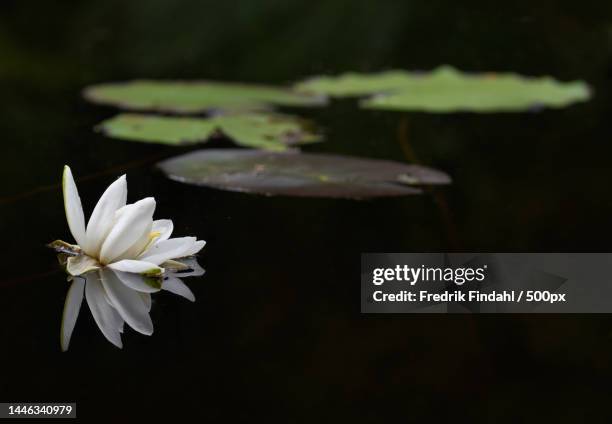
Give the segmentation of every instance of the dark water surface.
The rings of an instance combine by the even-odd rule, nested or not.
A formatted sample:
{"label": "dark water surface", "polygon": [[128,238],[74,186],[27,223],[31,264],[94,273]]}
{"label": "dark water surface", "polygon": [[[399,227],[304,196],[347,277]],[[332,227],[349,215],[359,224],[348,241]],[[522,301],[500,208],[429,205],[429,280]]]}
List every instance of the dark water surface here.
{"label": "dark water surface", "polygon": [[[606,413],[612,372],[612,319],[606,316],[365,316],[359,312],[359,253],[450,250],[483,251],[610,251],[612,231],[611,169],[612,145],[612,6],[603,2],[473,2],[471,7],[458,8],[455,2],[277,1],[252,2],[146,1],[35,2],[3,1],[0,10],[0,224],[4,269],[0,282],[0,401],[77,401],[80,418],[196,416],[217,422],[265,417],[291,422],[346,420],[380,422],[395,415],[404,421],[469,418],[472,422],[524,422],[528,417],[559,422],[597,422]],[[261,197],[187,186],[165,179],[153,166],[157,160],[191,150],[107,139],[91,129],[115,110],[85,103],[78,92],[89,83],[142,77],[189,78],[284,83],[322,72],[373,71],[390,68],[429,69],[445,62],[472,71],[515,71],[528,75],[549,74],[564,80],[585,79],[596,91],[592,101],[560,110],[510,114],[405,114],[358,110],[355,101],[334,101],[329,108],[291,110],[318,122],[327,140],[305,149],[405,161],[397,136],[399,124],[406,126],[410,145],[422,163],[445,170],[454,178],[454,185],[427,196],[359,202],[339,200]],[[196,235],[209,243],[199,257],[207,275],[184,280],[197,296],[196,304],[163,292],[155,297],[152,314],[156,332],[149,338],[126,328],[123,351],[106,342],[84,304],[67,354],[59,351],[61,309],[68,286],[54,256],[43,244],[58,238],[70,241],[59,184],[63,164],[72,166],[87,215],[108,184],[127,171],[130,203],[148,195],[157,198],[156,218],[172,218],[176,235]]]}

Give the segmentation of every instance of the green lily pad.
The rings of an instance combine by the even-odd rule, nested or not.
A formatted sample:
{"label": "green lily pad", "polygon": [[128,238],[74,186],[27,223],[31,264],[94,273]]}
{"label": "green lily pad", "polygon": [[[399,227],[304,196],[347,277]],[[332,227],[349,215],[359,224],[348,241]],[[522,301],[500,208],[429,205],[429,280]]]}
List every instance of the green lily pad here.
{"label": "green lily pad", "polygon": [[419,194],[423,192],[417,185],[442,184],[450,184],[450,178],[443,172],[417,165],[409,165],[397,162],[322,154],[308,154],[293,150],[282,152],[269,152],[241,149],[207,149],[189,153],[163,161],[158,165],[169,178],[184,183],[207,186],[224,190],[276,195],[362,199],[367,198]]}
{"label": "green lily pad", "polygon": [[550,77],[527,77],[511,73],[465,73],[448,66],[442,66],[428,73],[400,71],[391,71],[372,74],[349,73],[335,77],[322,76],[304,81],[295,86],[296,90],[305,93],[327,95],[338,97],[354,97],[371,96],[359,102],[362,107],[372,109],[412,111],[421,111],[437,113],[447,113],[464,111],[479,112],[512,112],[523,111],[538,107],[562,108],[576,102],[587,101],[591,95],[588,85],[584,81],[560,82]]}
{"label": "green lily pad", "polygon": [[307,129],[312,125],[307,121],[286,115],[258,113],[245,113],[247,114],[224,115],[209,117],[176,117],[134,114],[120,114],[99,124],[96,129],[111,137],[135,141],[176,145],[185,145],[205,142],[216,136],[222,135],[231,139],[238,145],[270,150],[284,150],[290,145],[308,143],[319,141],[319,137]]}
{"label": "green lily pad", "polygon": [[153,111],[177,113],[197,113],[218,110],[264,110],[274,106],[299,106],[304,107],[325,105],[326,101],[324,96],[299,93],[294,92],[289,89],[271,86],[201,81],[188,82],[184,81],[169,81],[137,80],[132,82],[110,83],[90,86],[84,90],[83,96],[90,101],[96,103],[115,106],[124,109],[142,111]]}

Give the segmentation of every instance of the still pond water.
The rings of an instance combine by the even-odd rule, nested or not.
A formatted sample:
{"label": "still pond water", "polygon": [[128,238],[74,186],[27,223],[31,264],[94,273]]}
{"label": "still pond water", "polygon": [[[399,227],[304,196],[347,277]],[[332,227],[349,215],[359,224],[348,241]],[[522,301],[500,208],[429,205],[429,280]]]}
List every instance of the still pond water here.
{"label": "still pond water", "polygon": [[[440,1],[405,5],[334,1],[312,8],[307,1],[290,6],[275,1],[235,8],[214,3],[153,1],[145,6],[111,1],[69,7],[39,2],[6,2],[0,21],[0,135],[0,207],[4,268],[0,282],[1,354],[0,401],[77,401],[79,417],[190,415],[213,419],[298,414],[299,422],[319,417],[370,422],[393,416],[424,420],[437,416],[487,421],[505,411],[499,422],[517,422],[522,415],[541,416],[561,422],[585,419],[582,410],[601,411],[609,396],[595,387],[612,379],[612,320],[605,316],[364,316],[359,311],[360,252],[457,251],[609,251],[612,232],[611,167],[612,9],[599,6],[577,10],[579,5],[488,5],[462,10]],[[400,131],[421,163],[448,171],[455,183],[430,195],[368,201],[266,197],[189,186],[170,181],[154,168],[156,161],[193,150],[112,140],[93,132],[91,127],[116,111],[88,104],[80,96],[80,89],[92,83],[141,77],[196,78],[274,83],[294,81],[316,73],[393,68],[430,69],[443,62],[474,71],[515,71],[530,75],[550,74],[564,80],[585,79],[596,91],[592,101],[560,110],[507,114],[408,114],[359,110],[353,100],[334,101],[327,109],[301,109],[296,112],[319,123],[326,141],[304,150],[406,161],[397,135]],[[107,343],[84,306],[67,353],[59,351],[60,317],[68,285],[46,243],[56,239],[71,240],[65,220],[59,183],[64,163],[73,168],[87,215],[108,183],[127,172],[129,202],[151,195],[157,199],[156,218],[173,218],[176,235],[196,235],[209,243],[198,257],[207,274],[184,280],[196,297],[195,303],[164,292],[153,297],[154,333],[150,338],[125,329],[123,351]],[[232,147],[219,140],[214,147]],[[507,409],[519,402],[523,410]]]}

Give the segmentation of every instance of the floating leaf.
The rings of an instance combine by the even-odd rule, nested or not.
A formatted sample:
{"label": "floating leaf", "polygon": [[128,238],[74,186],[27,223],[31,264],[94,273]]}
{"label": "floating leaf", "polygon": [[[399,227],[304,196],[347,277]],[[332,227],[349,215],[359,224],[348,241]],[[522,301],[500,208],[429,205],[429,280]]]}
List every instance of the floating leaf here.
{"label": "floating leaf", "polygon": [[226,190],[257,193],[271,195],[306,196],[310,197],[363,198],[417,194],[421,193],[420,189],[410,185],[443,184],[450,184],[450,178],[442,172],[421,166],[404,164],[397,162],[322,154],[306,154],[293,150],[280,153],[240,149],[207,149],[186,154],[161,162],[159,166],[169,178],[185,183],[213,187]]}
{"label": "floating leaf", "polygon": [[319,106],[325,104],[325,97],[294,92],[288,89],[271,86],[199,81],[190,82],[184,81],[169,81],[138,80],[129,82],[100,84],[87,87],[84,92],[84,97],[90,101],[96,103],[116,106],[123,109],[143,111],[154,111],[178,113],[194,113],[218,110],[257,110],[268,109],[271,105],[286,106]]}
{"label": "floating leaf", "polygon": [[319,137],[308,130],[309,122],[301,119],[285,115],[257,113],[246,114],[223,115],[206,118],[186,117],[174,117],[136,114],[121,114],[103,122],[96,127],[100,131],[109,136],[128,140],[176,145],[193,144],[206,141],[213,137],[221,134],[231,139],[238,145],[270,150],[284,150],[289,145],[319,141]]}
{"label": "floating leaf", "polygon": [[[369,74],[350,72],[337,76],[321,76],[308,79],[295,85],[296,91],[306,93],[312,93],[320,95],[327,95],[340,98],[349,97],[358,97],[376,94],[396,92],[411,83],[419,74],[409,72],[400,70],[393,70],[384,72]],[[440,68],[432,73],[440,72]]]}
{"label": "floating leaf", "polygon": [[401,71],[391,71],[374,74],[365,74],[349,73],[336,77],[318,77],[297,84],[295,88],[301,92],[315,94],[324,94],[337,97],[372,96],[361,101],[360,105],[365,108],[391,110],[410,110],[443,113],[463,111],[482,112],[502,112],[523,111],[539,106],[561,108],[576,102],[585,101],[591,97],[588,85],[581,81],[564,83],[549,77],[532,78],[510,73],[484,73],[478,74],[464,73],[448,66],[442,66],[429,73],[424,73]]}

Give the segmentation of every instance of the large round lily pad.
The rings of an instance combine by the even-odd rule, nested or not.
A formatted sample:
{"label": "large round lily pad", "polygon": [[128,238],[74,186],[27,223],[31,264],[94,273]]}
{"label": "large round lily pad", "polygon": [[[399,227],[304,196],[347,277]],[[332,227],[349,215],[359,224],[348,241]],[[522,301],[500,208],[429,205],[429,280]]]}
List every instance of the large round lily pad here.
{"label": "large round lily pad", "polygon": [[189,153],[163,161],[158,165],[169,178],[185,183],[212,187],[226,190],[275,195],[346,198],[361,199],[366,198],[418,194],[422,192],[417,186],[432,184],[450,184],[450,178],[442,172],[422,166],[405,164],[391,161],[358,158],[324,154],[306,154],[294,150],[283,152],[269,152],[241,149],[207,149]]}
{"label": "large round lily pad", "polygon": [[527,77],[512,73],[465,73],[448,66],[442,66],[428,73],[392,71],[370,74],[349,73],[334,77],[323,76],[310,79],[297,84],[296,90],[305,93],[327,95],[338,97],[369,96],[361,101],[360,105],[364,108],[390,110],[421,111],[439,113],[466,111],[477,112],[514,112],[527,110],[537,107],[561,108],[576,102],[587,101],[590,97],[590,89],[584,81],[561,82],[549,77]]}
{"label": "large round lily pad", "polygon": [[134,114],[120,114],[99,124],[96,129],[111,137],[135,141],[176,145],[184,145],[205,142],[218,135],[223,135],[229,138],[239,145],[269,150],[284,150],[290,145],[315,142],[319,141],[319,137],[308,129],[313,126],[307,120],[286,115],[259,113],[244,113],[246,114],[224,115],[200,118],[194,117],[176,117]]}
{"label": "large round lily pad", "polygon": [[136,80],[131,82],[109,83],[90,86],[84,90],[84,97],[91,102],[115,106],[124,109],[142,111],[155,111],[177,113],[194,113],[218,110],[260,110],[275,106],[317,106],[325,104],[325,97],[320,95],[312,95],[294,92],[290,89],[272,86],[230,83],[203,81],[170,81]]}

